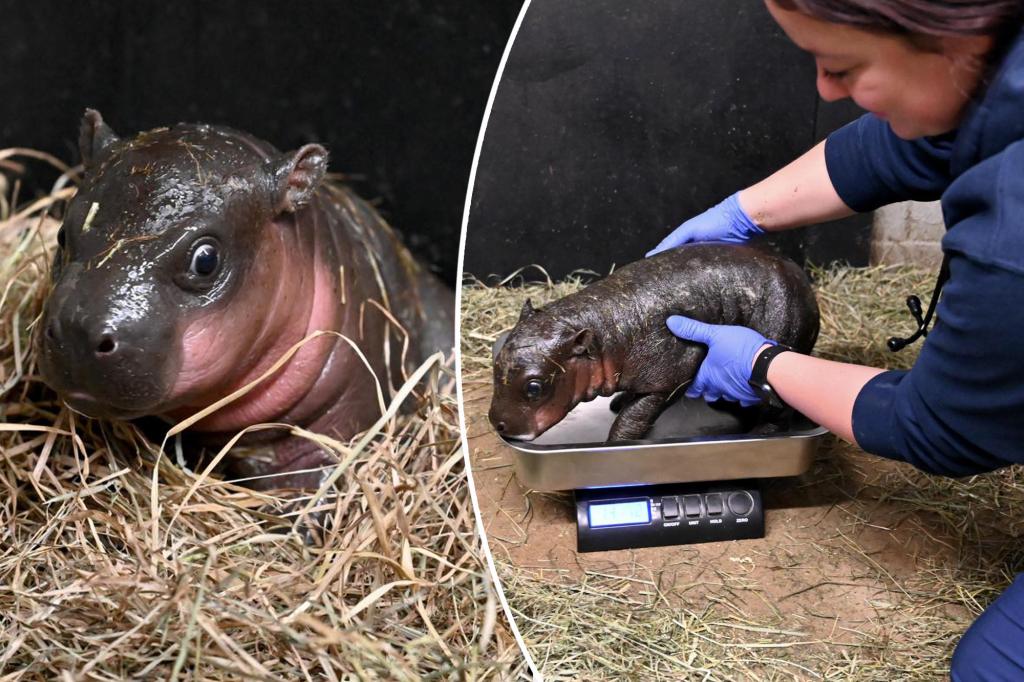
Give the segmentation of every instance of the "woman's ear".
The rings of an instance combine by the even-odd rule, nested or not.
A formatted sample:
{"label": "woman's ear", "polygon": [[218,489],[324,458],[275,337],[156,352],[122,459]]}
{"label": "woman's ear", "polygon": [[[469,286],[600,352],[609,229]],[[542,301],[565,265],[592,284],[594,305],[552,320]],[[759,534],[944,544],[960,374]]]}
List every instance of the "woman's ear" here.
{"label": "woman's ear", "polygon": [[996,40],[990,36],[981,35],[977,36],[969,35],[959,35],[957,36],[944,36],[937,38],[939,50],[953,61],[960,64],[976,64],[977,68],[984,68],[985,58],[993,48]]}

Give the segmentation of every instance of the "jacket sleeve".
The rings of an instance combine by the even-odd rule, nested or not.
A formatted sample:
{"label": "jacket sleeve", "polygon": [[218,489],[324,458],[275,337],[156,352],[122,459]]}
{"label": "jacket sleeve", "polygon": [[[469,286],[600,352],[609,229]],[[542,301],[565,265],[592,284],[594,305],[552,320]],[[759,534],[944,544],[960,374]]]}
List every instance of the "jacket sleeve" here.
{"label": "jacket sleeve", "polygon": [[937,200],[952,180],[949,169],[951,152],[955,131],[941,136],[904,140],[896,136],[886,122],[871,114],[867,114],[829,135],[825,148],[826,167],[834,187],[845,204],[857,212],[870,211],[883,205],[906,200],[928,201]]}
{"label": "jacket sleeve", "polygon": [[852,415],[854,437],[863,449],[889,458],[906,461],[926,471],[955,477],[989,471],[1014,462],[1024,462],[1024,308],[1019,301],[1024,288],[1024,276],[955,254],[950,262],[951,276],[937,311],[940,320],[927,338],[918,360],[911,371],[888,371],[873,378],[862,389],[855,402]]}

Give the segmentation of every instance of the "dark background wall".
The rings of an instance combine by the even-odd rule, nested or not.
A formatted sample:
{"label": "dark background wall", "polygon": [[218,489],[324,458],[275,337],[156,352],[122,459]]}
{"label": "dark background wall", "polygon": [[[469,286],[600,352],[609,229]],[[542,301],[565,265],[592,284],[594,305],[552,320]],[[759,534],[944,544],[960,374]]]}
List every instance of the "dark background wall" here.
{"label": "dark background wall", "polygon": [[[506,275],[520,267],[537,263],[556,279],[579,267],[606,273],[613,263],[622,264],[640,258],[677,224],[784,165],[860,111],[848,102],[826,105],[816,95],[813,59],[793,46],[770,17],[761,0],[533,0],[512,49],[488,124],[472,200],[464,270],[477,276]],[[773,237],[782,251],[799,261],[867,263],[870,217],[860,217]]]}
{"label": "dark background wall", "polygon": [[[181,121],[201,121],[243,128],[287,150],[315,140],[325,143],[332,153],[331,170],[351,174],[357,191],[374,201],[414,250],[454,282],[463,205],[472,156],[486,98],[522,0],[495,0],[485,3],[404,0],[308,1],[264,0],[173,1],[129,0],[0,0],[0,147],[25,146],[49,151],[68,161],[77,162],[77,126],[85,106],[99,109],[112,127],[121,134]],[[44,191],[52,180],[44,172],[28,178],[27,192]]]}

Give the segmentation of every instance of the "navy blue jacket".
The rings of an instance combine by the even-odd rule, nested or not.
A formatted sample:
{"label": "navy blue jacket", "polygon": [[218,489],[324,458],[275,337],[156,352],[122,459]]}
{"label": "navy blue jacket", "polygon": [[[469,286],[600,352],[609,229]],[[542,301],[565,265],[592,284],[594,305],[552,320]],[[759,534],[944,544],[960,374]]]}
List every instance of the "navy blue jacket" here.
{"label": "navy blue jacket", "polygon": [[950,277],[937,310],[938,321],[926,340],[912,371],[889,371],[872,378],[859,393],[853,409],[853,433],[858,442],[866,451],[908,462],[928,472],[959,476],[988,471],[1016,462],[1024,462],[1024,34],[1019,35],[985,89],[970,106],[958,130],[942,136],[906,141],[894,136],[888,124],[869,114],[830,135],[824,151],[830,178],[843,201],[854,210],[867,211],[895,201],[940,199],[947,230],[941,246],[950,257]]}

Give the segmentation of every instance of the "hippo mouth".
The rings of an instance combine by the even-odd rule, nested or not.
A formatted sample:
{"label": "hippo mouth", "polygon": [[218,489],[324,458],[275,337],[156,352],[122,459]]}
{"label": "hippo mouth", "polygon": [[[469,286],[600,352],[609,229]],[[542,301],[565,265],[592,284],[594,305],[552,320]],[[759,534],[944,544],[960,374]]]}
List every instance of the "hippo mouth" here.
{"label": "hippo mouth", "polygon": [[511,441],[531,441],[535,439],[541,435],[540,433],[534,433],[517,435],[502,433],[499,432],[499,434],[504,440]]}
{"label": "hippo mouth", "polygon": [[530,441],[536,439],[547,429],[541,428],[528,431],[515,432],[508,427],[506,422],[500,419],[490,418],[492,428],[501,438],[507,441]]}
{"label": "hippo mouth", "polygon": [[536,439],[568,417],[571,409],[564,411],[556,407],[544,407],[523,420],[519,414],[511,418],[501,414],[489,414],[488,418],[492,427],[501,438],[507,441],[531,441]]}
{"label": "hippo mouth", "polygon": [[[506,441],[532,441],[539,437],[552,427],[559,423],[562,419],[553,419],[544,423],[538,420],[532,424],[533,428],[528,431],[515,432],[504,426],[504,424],[492,422],[492,425],[499,436]],[[502,424],[500,429],[499,424]]]}
{"label": "hippo mouth", "polygon": [[146,410],[135,409],[113,405],[108,402],[101,401],[88,392],[77,390],[65,393],[60,396],[63,403],[74,412],[90,418],[105,419],[130,420],[144,416],[150,412]]}

